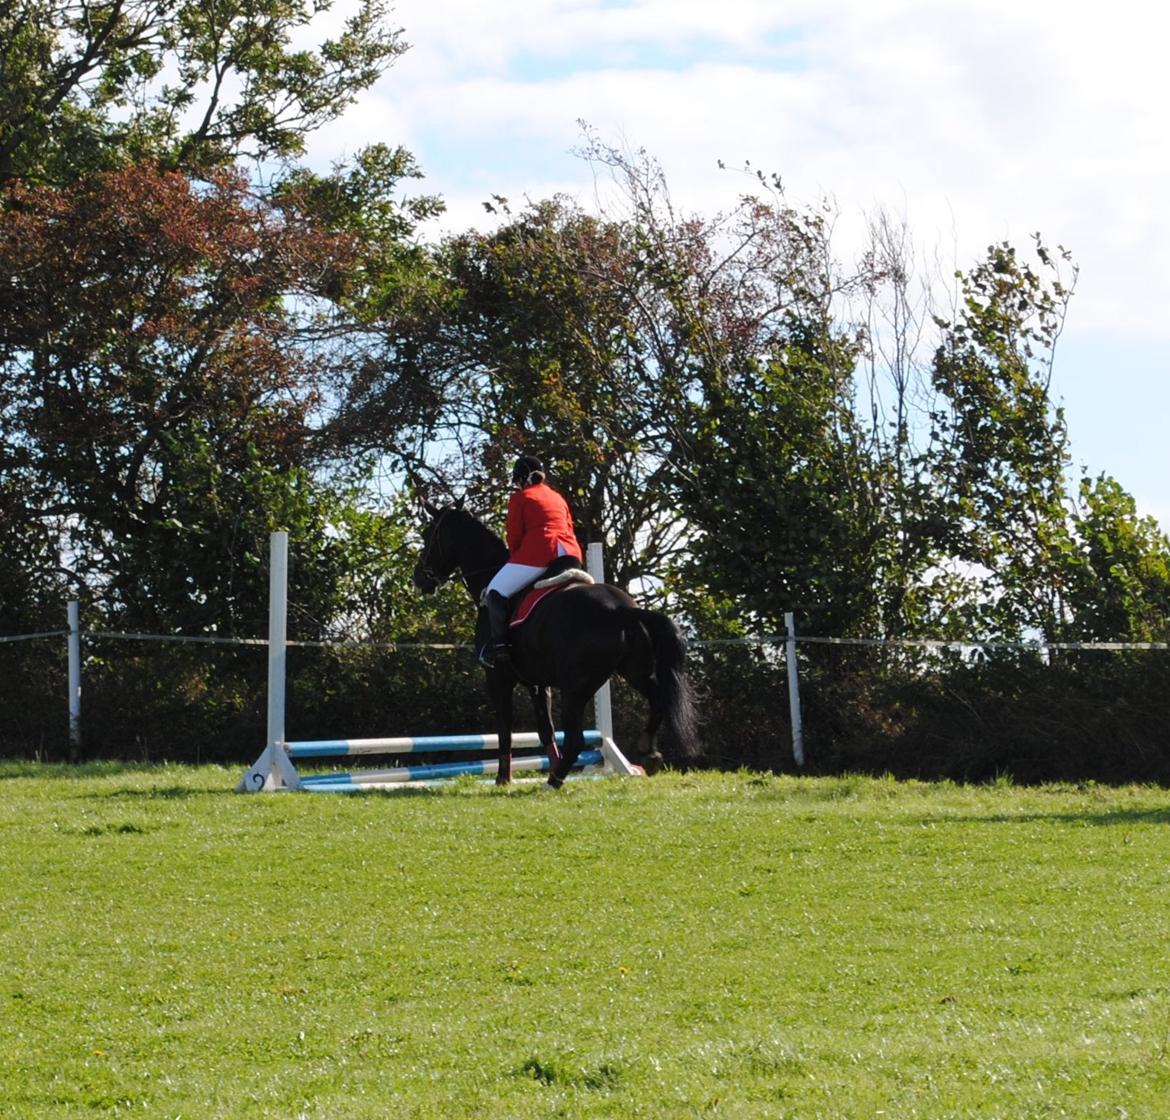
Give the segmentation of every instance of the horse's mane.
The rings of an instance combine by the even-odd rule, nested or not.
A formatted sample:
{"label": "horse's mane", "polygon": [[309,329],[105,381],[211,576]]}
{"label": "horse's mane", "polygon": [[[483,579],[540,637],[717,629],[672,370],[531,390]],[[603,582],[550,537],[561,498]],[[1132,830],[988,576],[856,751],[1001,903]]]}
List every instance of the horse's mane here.
{"label": "horse's mane", "polygon": [[469,540],[474,546],[493,550],[499,555],[501,564],[507,560],[508,550],[506,543],[495,531],[469,511],[461,507],[453,507],[451,512],[461,522],[466,523],[466,530],[460,530],[466,532]]}

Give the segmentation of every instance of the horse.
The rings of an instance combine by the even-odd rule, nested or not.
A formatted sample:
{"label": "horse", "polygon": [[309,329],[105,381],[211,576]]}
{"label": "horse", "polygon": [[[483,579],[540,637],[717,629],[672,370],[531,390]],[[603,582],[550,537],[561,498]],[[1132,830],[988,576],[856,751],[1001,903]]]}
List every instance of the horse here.
{"label": "horse", "polygon": [[[652,774],[666,762],[654,739],[664,721],[681,756],[692,757],[697,753],[697,710],[685,669],[686,644],[675,623],[664,614],[641,608],[623,589],[607,584],[585,583],[548,595],[537,603],[524,623],[512,630],[511,657],[485,669],[487,689],[494,706],[499,752],[498,786],[511,782],[512,695],[517,682],[528,686],[535,706],[540,740],[550,757],[549,787],[559,790],[584,746],[585,707],[593,696],[616,672],[649,702],[649,718],[638,740],[639,761]],[[463,499],[441,508],[424,502],[429,519],[424,528],[422,548],[412,578],[419,591],[431,594],[457,572],[476,606],[492,577],[508,559],[508,548],[497,534],[463,508]],[[551,688],[560,689],[564,744],[558,753],[551,715]]]}

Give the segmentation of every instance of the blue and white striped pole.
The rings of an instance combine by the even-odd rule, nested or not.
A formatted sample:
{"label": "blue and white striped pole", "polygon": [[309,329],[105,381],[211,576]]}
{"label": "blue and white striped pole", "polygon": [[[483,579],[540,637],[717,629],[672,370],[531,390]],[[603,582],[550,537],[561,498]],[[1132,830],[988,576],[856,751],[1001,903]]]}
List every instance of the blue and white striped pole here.
{"label": "blue and white striped pole", "polygon": [[[360,771],[302,776],[299,783],[302,790],[335,792],[343,792],[376,788],[400,788],[404,785],[436,781],[447,781],[463,775],[490,776],[498,773],[498,759],[488,758],[480,760],[427,764],[399,767],[376,771]],[[529,771],[541,772],[550,770],[549,758],[544,755],[531,755],[512,759],[513,772]],[[600,749],[581,752],[577,761],[577,767],[600,767],[604,760]]]}
{"label": "blue and white striped pole", "polygon": [[[498,749],[498,737],[494,734],[456,734],[452,735],[381,738],[294,741],[286,744],[288,756],[295,759],[380,754],[387,755],[484,751]],[[538,732],[521,732],[513,735],[512,742],[514,749],[541,746]],[[585,745],[598,746],[603,739],[598,730],[586,730],[584,734]],[[556,741],[563,746],[564,731],[556,733]]]}

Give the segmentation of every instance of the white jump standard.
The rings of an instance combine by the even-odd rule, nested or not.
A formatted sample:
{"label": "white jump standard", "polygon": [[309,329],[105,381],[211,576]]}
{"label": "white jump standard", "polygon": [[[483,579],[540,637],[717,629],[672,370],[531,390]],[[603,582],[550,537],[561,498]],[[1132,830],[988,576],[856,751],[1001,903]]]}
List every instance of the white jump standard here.
{"label": "white jump standard", "polygon": [[[287,657],[287,532],[276,532],[270,538],[270,579],[267,728],[267,745],[256,763],[246,772],[237,787],[238,792],[297,790],[320,792],[351,792],[378,789],[400,789],[431,785],[466,774],[495,774],[499,766],[495,758],[475,759],[395,767],[388,769],[301,776],[293,764],[294,759],[347,757],[351,756],[489,752],[498,750],[497,735],[465,734],[387,738],[286,741],[284,724]],[[579,773],[594,774],[642,775],[642,769],[630,763],[609,736],[598,731],[585,731],[586,743],[591,749],[582,752],[578,760]],[[511,768],[516,771],[549,771],[548,754],[514,756]],[[537,732],[520,732],[512,734],[513,747],[541,747]],[[557,733],[557,743],[563,742],[563,733]]]}

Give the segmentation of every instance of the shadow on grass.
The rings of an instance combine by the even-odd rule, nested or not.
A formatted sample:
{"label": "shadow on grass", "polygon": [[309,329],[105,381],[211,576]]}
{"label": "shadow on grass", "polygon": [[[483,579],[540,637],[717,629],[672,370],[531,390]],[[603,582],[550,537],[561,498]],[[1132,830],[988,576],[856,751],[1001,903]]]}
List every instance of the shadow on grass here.
{"label": "shadow on grass", "polygon": [[218,794],[221,791],[177,786],[168,786],[151,789],[138,789],[130,790],[120,789],[110,791],[103,795],[109,800],[181,800]]}
{"label": "shadow on grass", "polygon": [[64,763],[45,763],[23,760],[0,760],[0,781],[19,779],[74,781],[78,779],[112,777],[128,775],[162,773],[166,768],[160,764],[113,761],[97,761],[74,764]]}
{"label": "shadow on grass", "polygon": [[1053,823],[1090,825],[1096,827],[1122,826],[1144,824],[1170,824],[1170,806],[1163,808],[1140,808],[1050,812],[1022,812],[1018,814],[967,815],[945,816],[923,815],[922,823],[941,823],[948,822],[996,825],[1030,823]]}
{"label": "shadow on grass", "polygon": [[[0,784],[6,781],[25,780],[72,785],[89,781],[126,778],[137,780],[140,788],[117,787],[108,789],[78,788],[53,796],[134,800],[183,800],[220,793],[220,789],[199,785],[187,786],[176,780],[176,771],[185,768],[155,763],[139,763],[104,760],[77,764],[51,763],[17,760],[0,760]],[[225,779],[223,792],[234,792],[234,779]]]}

